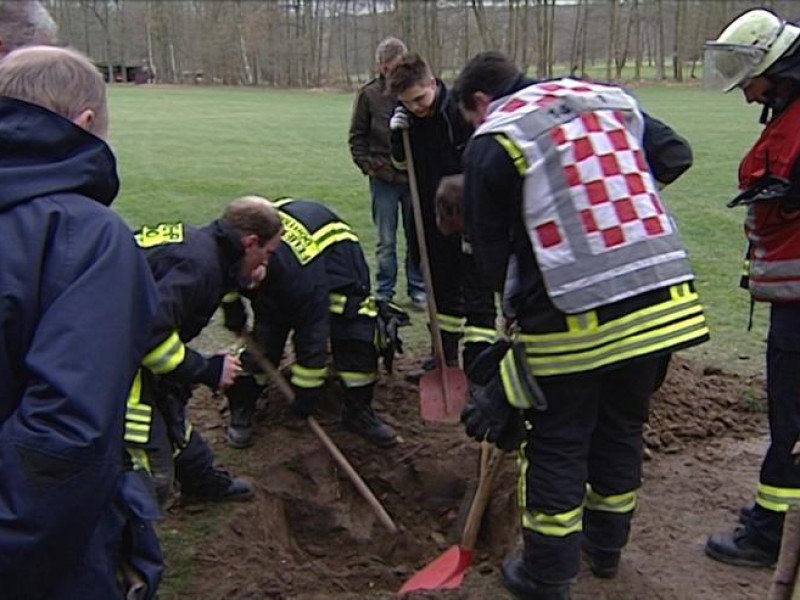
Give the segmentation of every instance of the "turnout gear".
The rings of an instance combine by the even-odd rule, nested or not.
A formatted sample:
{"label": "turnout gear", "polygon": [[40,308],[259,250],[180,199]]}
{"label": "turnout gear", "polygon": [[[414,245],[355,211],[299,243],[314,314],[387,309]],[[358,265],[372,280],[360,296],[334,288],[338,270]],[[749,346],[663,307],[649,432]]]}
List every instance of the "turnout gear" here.
{"label": "turnout gear", "polygon": [[185,501],[233,501],[250,499],[254,493],[252,485],[243,478],[235,478],[226,470],[209,464],[208,468],[198,475],[193,477],[186,483],[181,485],[181,498]]}
{"label": "turnout gear", "polygon": [[729,24],[716,40],[705,44],[706,60],[709,67],[722,77],[725,93],[739,87],[744,87],[754,78],[764,73],[795,45],[800,35],[800,27],[789,23],[771,11],[764,9],[755,9],[746,12]]}
{"label": "turnout gear", "polygon": [[373,444],[381,448],[386,448],[395,445],[397,441],[397,435],[393,428],[378,418],[371,406],[374,384],[362,387],[349,389],[345,398],[342,411],[342,427],[346,430],[356,434]]}
{"label": "turnout gear", "polygon": [[568,583],[547,583],[534,579],[528,572],[521,557],[514,557],[504,561],[501,568],[501,578],[506,588],[517,598],[521,600],[569,600],[571,596]]}
{"label": "turnout gear", "polygon": [[707,555],[721,562],[738,566],[761,567],[771,568],[776,564],[778,557],[778,549],[766,550],[756,545],[747,534],[746,527],[738,527],[731,533],[719,533],[709,536],[705,546],[705,551]]}
{"label": "turnout gear", "polygon": [[234,383],[225,393],[229,403],[229,424],[227,432],[228,444],[236,449],[246,448],[252,445],[252,423],[257,401],[262,391],[262,387],[258,384],[253,376],[248,374],[238,377]]}

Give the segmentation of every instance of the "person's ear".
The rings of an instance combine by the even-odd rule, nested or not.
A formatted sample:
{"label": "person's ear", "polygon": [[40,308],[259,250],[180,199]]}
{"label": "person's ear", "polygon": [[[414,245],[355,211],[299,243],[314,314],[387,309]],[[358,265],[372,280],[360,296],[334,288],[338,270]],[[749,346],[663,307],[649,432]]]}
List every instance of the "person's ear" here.
{"label": "person's ear", "polygon": [[246,250],[254,246],[258,246],[258,236],[255,234],[247,234],[242,239],[242,246],[244,250]]}
{"label": "person's ear", "polygon": [[92,131],[92,125],[95,120],[95,114],[93,110],[89,109],[84,109],[78,116],[73,119],[73,123],[84,129],[88,131]]}

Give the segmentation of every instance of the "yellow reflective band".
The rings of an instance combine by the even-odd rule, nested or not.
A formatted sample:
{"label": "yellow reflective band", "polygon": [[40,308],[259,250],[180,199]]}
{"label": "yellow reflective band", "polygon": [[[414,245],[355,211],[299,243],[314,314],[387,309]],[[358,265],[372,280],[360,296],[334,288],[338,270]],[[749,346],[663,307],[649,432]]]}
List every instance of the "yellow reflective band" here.
{"label": "yellow reflective band", "polygon": [[125,442],[137,444],[147,444],[150,434],[150,426],[152,415],[152,407],[146,404],[141,404],[141,370],[137,370],[131,385],[126,404],[124,439]]}
{"label": "yellow reflective band", "polygon": [[285,212],[280,211],[280,215],[282,224],[284,228],[284,232],[280,239],[287,244],[290,248],[299,262],[303,265],[307,264],[312,260],[319,255],[320,251],[313,236],[305,226],[301,222]]}
{"label": "yellow reflective band", "polygon": [[346,223],[340,221],[329,223],[313,233],[314,240],[318,247],[319,252],[323,251],[333,244],[344,241],[351,241],[357,243],[359,242],[358,237]]}
{"label": "yellow reflective band", "polygon": [[191,422],[187,418],[184,425],[184,436],[183,445],[181,446],[176,445],[173,451],[173,458],[177,457],[186,447],[188,445],[193,429]]}
{"label": "yellow reflective band", "polygon": [[137,245],[142,248],[147,248],[167,244],[181,243],[184,239],[184,231],[182,223],[179,222],[175,223],[164,223],[153,226],[143,226],[141,230],[134,235]]}
{"label": "yellow reflective band", "polygon": [[527,473],[530,465],[525,452],[528,443],[526,439],[519,448],[517,455],[518,476],[517,481],[517,503],[520,514],[524,514],[527,506]]}
{"label": "yellow reflective band", "polygon": [[329,293],[329,311],[333,314],[344,314],[347,301],[347,297],[345,295],[337,293]]}
{"label": "yellow reflective band", "polygon": [[145,355],[143,362],[144,366],[156,374],[163,374],[168,373],[174,370],[182,363],[185,358],[185,347],[176,331],[168,336],[162,343]]}
{"label": "yellow reflective band", "polygon": [[463,339],[465,343],[493,343],[497,338],[497,332],[493,329],[485,328],[474,326],[468,326],[463,327],[464,335]]}
{"label": "yellow reflective band", "polygon": [[465,322],[465,318],[439,313],[437,313],[436,318],[441,330],[451,333],[462,334]]}
{"label": "yellow reflective band", "polygon": [[222,298],[221,303],[231,303],[237,301],[240,297],[239,292],[233,291],[225,294]]}
{"label": "yellow reflective band", "polygon": [[136,448],[128,446],[126,450],[131,459],[132,466],[134,471],[143,470],[149,474],[152,474],[150,466],[149,456],[146,450],[140,448]]}
{"label": "yellow reflective band", "polygon": [[785,512],[792,506],[800,506],[800,489],[794,488],[780,488],[759,483],[757,488],[756,503],[764,508],[777,512]]}
{"label": "yellow reflective band", "polygon": [[509,403],[516,408],[523,409],[527,409],[532,406],[523,390],[520,380],[520,376],[518,372],[516,363],[512,352],[508,351],[500,362],[500,373],[505,395]]}
{"label": "yellow reflective band", "polygon": [[291,198],[282,198],[284,199],[277,200],[272,203],[274,207],[279,208],[280,208],[295,201],[295,199]]}
{"label": "yellow reflective band", "polygon": [[582,524],[583,506],[580,506],[567,512],[551,515],[536,511],[524,511],[522,518],[522,524],[524,528],[547,536],[556,537],[562,537],[577,532],[582,531]]}
{"label": "yellow reflective band", "polygon": [[341,379],[341,381],[345,388],[351,388],[362,387],[373,383],[377,380],[377,376],[375,372],[363,372],[343,371],[339,371],[338,375]]}
{"label": "yellow reflective band", "polygon": [[397,170],[402,171],[406,171],[408,166],[407,161],[399,161],[397,160],[393,157],[391,157],[391,163],[393,167]]}
{"label": "yellow reflective band", "polygon": [[515,167],[520,175],[525,176],[528,168],[527,160],[523,152],[515,142],[503,134],[496,134],[492,136],[504,149],[512,160]]}
{"label": "yellow reflective band", "polygon": [[324,383],[326,375],[326,368],[307,368],[296,363],[291,366],[292,373],[291,378],[291,383],[300,388],[309,389],[320,388]]}
{"label": "yellow reflective band", "polygon": [[357,314],[368,317],[377,317],[377,307],[375,299],[373,296],[369,296],[360,303]]}
{"label": "yellow reflective band", "polygon": [[635,509],[637,502],[637,495],[635,491],[619,494],[607,496],[602,496],[596,492],[587,484],[587,491],[585,501],[585,508],[597,511],[619,514],[625,514],[631,512]]}

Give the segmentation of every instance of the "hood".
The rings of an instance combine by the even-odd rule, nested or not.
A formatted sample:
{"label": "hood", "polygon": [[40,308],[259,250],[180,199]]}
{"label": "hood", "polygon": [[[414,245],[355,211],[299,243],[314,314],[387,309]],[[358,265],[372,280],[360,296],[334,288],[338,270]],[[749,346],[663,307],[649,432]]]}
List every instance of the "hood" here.
{"label": "hood", "polygon": [[15,99],[0,97],[0,211],[41,196],[65,193],[74,193],[89,197],[107,206],[111,204],[119,189],[115,157],[104,141],[57,114],[39,106]]}

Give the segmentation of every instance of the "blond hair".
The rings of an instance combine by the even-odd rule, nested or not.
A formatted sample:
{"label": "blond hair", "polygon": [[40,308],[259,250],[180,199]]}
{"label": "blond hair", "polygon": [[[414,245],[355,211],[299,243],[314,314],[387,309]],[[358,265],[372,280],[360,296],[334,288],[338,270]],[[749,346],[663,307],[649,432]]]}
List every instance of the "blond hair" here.
{"label": "blond hair", "polygon": [[29,46],[13,51],[0,62],[0,96],[11,97],[44,107],[70,120],[74,120],[87,110],[94,111],[94,118],[85,128],[103,138],[108,128],[108,115],[105,84],[98,70],[85,55],[73,49],[44,46]]}
{"label": "blond hair", "polygon": [[260,196],[249,195],[235,199],[228,204],[223,212],[222,219],[226,221],[242,236],[255,234],[262,245],[283,231],[279,212],[270,201]]}
{"label": "blond hair", "polygon": [[57,26],[43,5],[37,0],[0,0],[0,57],[22,46],[44,44],[42,45],[55,44],[57,36]]}

